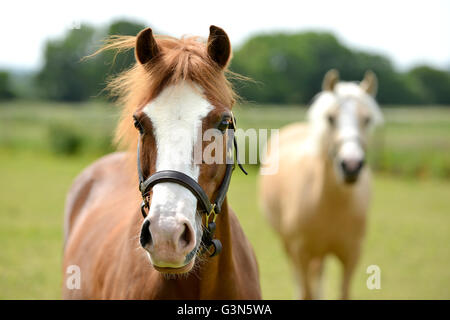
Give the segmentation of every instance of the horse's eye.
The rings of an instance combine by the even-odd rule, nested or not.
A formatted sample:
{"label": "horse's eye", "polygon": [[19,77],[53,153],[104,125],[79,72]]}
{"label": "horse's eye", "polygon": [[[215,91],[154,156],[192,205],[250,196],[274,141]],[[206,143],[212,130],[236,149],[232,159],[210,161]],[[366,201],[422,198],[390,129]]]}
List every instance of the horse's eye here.
{"label": "horse's eye", "polygon": [[144,130],[142,125],[136,118],[132,118],[134,119],[134,124],[135,128],[139,130],[140,134],[143,134],[144,132]]}
{"label": "horse's eye", "polygon": [[368,126],[371,122],[371,118],[369,117],[365,117],[363,120],[363,124],[364,126]]}
{"label": "horse's eye", "polygon": [[217,127],[218,131],[219,129],[223,134],[227,130],[230,124],[231,120],[231,118],[227,117],[225,118],[223,118]]}
{"label": "horse's eye", "polygon": [[335,123],[335,117],[332,115],[328,115],[327,118],[328,122],[330,126],[334,127]]}

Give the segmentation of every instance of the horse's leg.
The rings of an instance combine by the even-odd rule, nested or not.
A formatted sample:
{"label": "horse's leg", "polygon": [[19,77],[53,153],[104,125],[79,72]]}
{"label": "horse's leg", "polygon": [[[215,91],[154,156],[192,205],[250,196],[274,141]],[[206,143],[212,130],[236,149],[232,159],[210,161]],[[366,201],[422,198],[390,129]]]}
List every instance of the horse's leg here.
{"label": "horse's leg", "polygon": [[349,294],[351,279],[355,270],[358,260],[360,252],[359,244],[358,246],[352,246],[347,248],[346,252],[339,255],[338,256],[342,263],[343,267],[343,277],[341,285],[341,299],[345,300],[349,299]]}
{"label": "horse's leg", "polygon": [[311,289],[314,299],[321,299],[322,297],[322,279],[324,263],[324,257],[316,257],[310,261],[309,266],[309,275],[311,279]]}
{"label": "horse's leg", "polygon": [[312,283],[311,273],[309,268],[311,259],[311,256],[305,249],[295,250],[295,251],[291,256],[293,264],[293,270],[296,281],[297,287],[297,298],[299,299],[310,300],[314,298],[311,285]]}

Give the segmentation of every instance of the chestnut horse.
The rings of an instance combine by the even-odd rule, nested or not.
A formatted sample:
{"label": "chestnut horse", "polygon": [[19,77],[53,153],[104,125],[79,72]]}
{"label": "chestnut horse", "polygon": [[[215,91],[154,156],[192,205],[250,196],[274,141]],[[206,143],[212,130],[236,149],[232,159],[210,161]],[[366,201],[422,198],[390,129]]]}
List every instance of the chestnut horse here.
{"label": "chestnut horse", "polygon": [[370,188],[371,180],[369,168],[365,163],[367,141],[374,126],[382,123],[382,114],[374,98],[377,88],[377,79],[373,72],[367,71],[362,83],[340,82],[337,70],[330,70],[326,75],[323,82],[323,91],[316,96],[308,112],[308,123],[294,123],[280,129],[278,150],[268,149],[268,157],[264,164],[271,166],[277,161],[279,169],[277,173],[272,175],[260,175],[260,196],[265,213],[271,225],[280,236],[292,264],[299,296],[306,299],[315,299],[320,297],[320,283],[325,257],[334,254],[343,264],[343,277],[340,298],[349,299],[350,281],[357,263],[365,230],[366,217],[371,193]]}
{"label": "chestnut horse", "polygon": [[[207,44],[194,37],[178,39],[167,37],[154,37],[150,28],[143,30],[135,37],[127,36],[113,37],[100,52],[107,49],[125,50],[134,48],[137,62],[134,67],[113,79],[109,86],[119,97],[124,106],[121,119],[116,132],[116,140],[129,150],[105,156],[84,170],[76,179],[67,197],[65,216],[65,236],[63,297],[67,299],[261,299],[258,268],[253,250],[225,196],[232,170],[227,160],[210,163],[195,160],[193,156],[196,146],[205,149],[206,145],[201,136],[207,129],[215,131],[223,142],[223,158],[233,154],[228,141],[234,128],[234,120],[231,109],[235,101],[235,95],[226,77],[227,68],[231,55],[231,47],[227,34],[220,28],[211,25]],[[79,287],[69,286],[71,265],[79,268]]]}

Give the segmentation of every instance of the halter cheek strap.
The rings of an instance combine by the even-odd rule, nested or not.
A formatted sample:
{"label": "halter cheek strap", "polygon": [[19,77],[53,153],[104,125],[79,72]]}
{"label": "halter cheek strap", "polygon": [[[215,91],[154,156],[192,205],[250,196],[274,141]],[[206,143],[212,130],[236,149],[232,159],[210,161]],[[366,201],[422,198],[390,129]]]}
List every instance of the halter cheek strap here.
{"label": "halter cheek strap", "polygon": [[[140,140],[138,141],[137,154],[137,164],[139,180],[139,187],[143,200],[141,207],[141,212],[145,220],[147,213],[146,209],[150,208],[148,196],[152,188],[159,183],[169,182],[178,184],[186,188],[198,199],[199,211],[206,215],[206,229],[203,234],[202,241],[206,248],[214,246],[214,251],[211,255],[211,257],[221,253],[222,245],[219,239],[213,239],[216,227],[215,221],[217,216],[221,211],[223,203],[227,193],[235,165],[235,160],[242,171],[247,174],[240,162],[239,157],[236,139],[234,135],[236,124],[233,116],[228,132],[227,149],[227,158],[225,176],[218,190],[215,201],[211,202],[202,187],[193,179],[189,176],[179,171],[169,170],[158,171],[145,180],[140,159]],[[233,147],[234,145],[235,158],[233,154]]]}

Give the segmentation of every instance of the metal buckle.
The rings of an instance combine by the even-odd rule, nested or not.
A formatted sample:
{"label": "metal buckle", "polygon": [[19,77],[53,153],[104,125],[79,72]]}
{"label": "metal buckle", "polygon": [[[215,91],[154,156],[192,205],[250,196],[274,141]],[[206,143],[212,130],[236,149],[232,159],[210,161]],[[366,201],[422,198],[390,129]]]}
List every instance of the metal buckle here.
{"label": "metal buckle", "polygon": [[217,215],[217,213],[215,211],[216,204],[212,204],[212,207],[210,212],[206,214],[206,221],[205,226],[208,227],[210,218],[210,217],[213,213],[213,218],[212,222],[215,222]]}
{"label": "metal buckle", "polygon": [[[206,224],[205,222],[206,229],[204,234],[202,240],[205,246],[202,252],[208,252],[210,257],[214,257],[220,253],[222,249],[222,245],[219,239],[214,239],[214,235],[216,230],[216,226],[215,221],[218,215],[215,210],[216,204],[212,204],[212,207],[210,212],[206,214]],[[210,249],[212,245],[214,251],[211,254]],[[213,215],[212,221],[210,222],[211,215]]]}
{"label": "metal buckle", "polygon": [[144,188],[145,190],[145,186],[144,182],[140,182],[139,185],[139,190],[142,194],[143,193],[145,192]]}

